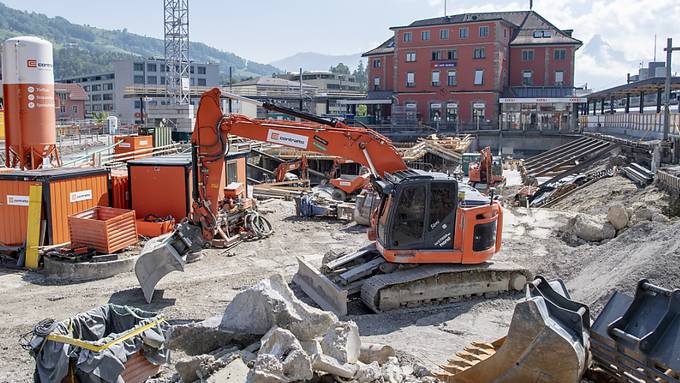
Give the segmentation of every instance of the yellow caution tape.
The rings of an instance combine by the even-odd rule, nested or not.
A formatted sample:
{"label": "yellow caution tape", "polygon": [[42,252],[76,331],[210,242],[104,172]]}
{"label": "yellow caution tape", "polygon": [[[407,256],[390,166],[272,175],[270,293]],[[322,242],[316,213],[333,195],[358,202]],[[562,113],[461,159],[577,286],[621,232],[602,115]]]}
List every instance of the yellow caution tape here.
{"label": "yellow caution tape", "polygon": [[164,317],[159,319],[132,331],[103,345],[94,345],[86,341],[58,334],[54,334],[48,335],[47,340],[76,346],[95,352],[100,352],[116,344],[120,343],[145,331],[164,321]]}

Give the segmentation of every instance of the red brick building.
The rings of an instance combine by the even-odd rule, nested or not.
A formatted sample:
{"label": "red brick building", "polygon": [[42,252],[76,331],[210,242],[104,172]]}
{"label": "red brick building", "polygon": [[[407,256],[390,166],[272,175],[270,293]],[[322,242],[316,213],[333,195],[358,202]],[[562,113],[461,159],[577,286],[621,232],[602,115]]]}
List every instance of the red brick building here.
{"label": "red brick building", "polygon": [[68,83],[55,83],[55,100],[57,100],[56,107],[56,115],[57,121],[76,121],[85,119],[85,103],[88,99],[88,97],[81,85]]}
{"label": "red brick building", "polygon": [[[394,124],[420,122],[433,126],[466,129],[498,128],[500,120],[517,130],[518,126],[506,121],[517,119],[539,122],[541,111],[564,109],[553,102],[542,105],[541,99],[555,100],[574,96],[574,53],[583,43],[571,36],[571,30],[561,30],[533,11],[517,12],[471,13],[416,21],[407,26],[391,27],[395,35],[378,47],[364,54],[368,59],[369,91],[367,101],[369,112],[382,121],[390,120]],[[516,98],[522,98],[533,112],[522,114],[523,102],[517,102]],[[504,100],[510,100],[507,108],[500,106]],[[564,110],[570,113],[576,108],[572,105]],[[513,114],[502,118],[505,112]]]}

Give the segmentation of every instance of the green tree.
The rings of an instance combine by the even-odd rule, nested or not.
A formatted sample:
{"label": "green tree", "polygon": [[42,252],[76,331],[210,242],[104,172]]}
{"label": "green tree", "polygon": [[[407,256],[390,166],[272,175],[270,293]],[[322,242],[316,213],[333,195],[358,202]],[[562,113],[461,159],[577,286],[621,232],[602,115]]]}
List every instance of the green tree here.
{"label": "green tree", "polygon": [[107,112],[99,112],[93,114],[93,117],[97,123],[102,123],[106,122],[109,116],[109,113]]}
{"label": "green tree", "polygon": [[331,72],[335,74],[341,74],[348,75],[351,73],[349,67],[342,63],[340,63],[336,66],[331,66],[330,71]]}
{"label": "green tree", "polygon": [[363,61],[360,61],[358,65],[356,70],[352,73],[358,83],[361,85],[361,89],[366,92],[368,85],[368,76],[366,70],[364,66]]}

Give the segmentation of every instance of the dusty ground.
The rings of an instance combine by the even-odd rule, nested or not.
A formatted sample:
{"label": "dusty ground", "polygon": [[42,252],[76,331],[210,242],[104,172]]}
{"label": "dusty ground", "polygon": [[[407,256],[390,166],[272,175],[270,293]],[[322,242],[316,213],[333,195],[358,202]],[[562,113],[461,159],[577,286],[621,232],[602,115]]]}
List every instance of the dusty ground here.
{"label": "dusty ground", "polygon": [[[273,273],[282,273],[290,279],[297,269],[296,256],[300,255],[319,263],[323,254],[329,250],[356,248],[366,243],[365,229],[346,224],[328,221],[302,221],[294,218],[293,203],[275,200],[261,207],[277,228],[275,235],[263,241],[245,243],[229,251],[209,250],[201,261],[188,265],[184,273],[172,273],[160,282],[153,304],[146,305],[133,272],[104,280],[77,284],[67,284],[49,280],[39,273],[0,270],[0,361],[0,382],[23,382],[30,379],[34,364],[28,353],[20,348],[17,341],[20,334],[30,331],[34,324],[46,317],[64,319],[72,315],[109,302],[136,306],[146,310],[159,311],[174,322],[196,321],[219,314],[238,291]],[[576,210],[589,209],[588,205],[595,197],[588,197],[569,210],[508,208],[505,213],[503,250],[497,259],[511,260],[549,278],[563,277],[576,297],[589,304],[600,304],[613,287],[634,286],[635,280],[649,274],[668,287],[680,287],[680,271],[677,266],[680,255],[677,233],[680,229],[680,223],[668,224],[651,223],[632,229],[605,244],[589,244],[573,247],[560,239],[559,232]],[[401,311],[387,314],[372,314],[358,307],[349,317],[356,322],[365,341],[387,343],[432,367],[443,362],[455,352],[471,341],[491,341],[505,334],[515,302],[521,295],[504,295],[492,300],[473,300],[453,305]],[[598,204],[608,204],[610,194],[605,194]]]}

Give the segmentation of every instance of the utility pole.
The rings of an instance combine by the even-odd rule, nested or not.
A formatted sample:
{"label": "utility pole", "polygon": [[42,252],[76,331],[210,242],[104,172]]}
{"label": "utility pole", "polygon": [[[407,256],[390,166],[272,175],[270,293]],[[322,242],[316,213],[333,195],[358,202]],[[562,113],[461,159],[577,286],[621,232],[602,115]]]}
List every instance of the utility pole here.
{"label": "utility pole", "polygon": [[444,0],[444,17],[448,16],[447,15],[447,0]]}
{"label": "utility pole", "polygon": [[665,86],[664,121],[664,131],[663,135],[664,141],[668,141],[669,137],[670,129],[670,103],[671,87],[672,69],[671,71],[672,63],[672,51],[680,51],[680,47],[673,47],[672,38],[667,38],[667,48],[665,48],[666,54],[666,71]]}
{"label": "utility pole", "polygon": [[299,73],[299,93],[300,97],[299,110],[302,111],[303,111],[303,85],[302,80],[303,70],[304,69],[300,68]]}
{"label": "utility pole", "polygon": [[[230,66],[229,69],[229,92],[233,94],[232,87],[232,66]],[[232,112],[232,100],[230,97],[228,100],[228,110],[231,115]]]}

